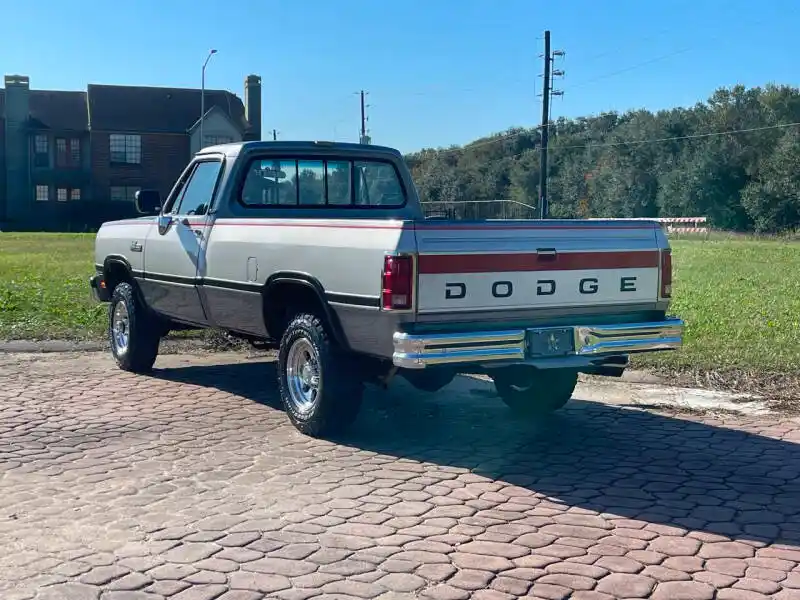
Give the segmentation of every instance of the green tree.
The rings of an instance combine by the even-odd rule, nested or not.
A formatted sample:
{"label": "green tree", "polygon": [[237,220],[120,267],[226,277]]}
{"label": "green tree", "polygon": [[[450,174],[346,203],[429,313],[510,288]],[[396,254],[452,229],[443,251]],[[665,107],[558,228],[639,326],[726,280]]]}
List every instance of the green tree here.
{"label": "green tree", "polygon": [[[716,90],[707,100],[690,107],[656,111],[639,110],[570,119],[560,118],[551,125],[548,170],[550,216],[570,218],[611,217],[707,216],[715,227],[743,231],[778,231],[798,226],[796,216],[796,140],[800,127],[783,125],[800,122],[800,88],[776,85],[748,88],[740,85]],[[406,157],[422,200],[438,205],[459,206],[458,202],[480,201],[480,210],[461,212],[482,218],[506,216],[508,203],[492,200],[508,200],[538,206],[540,130],[513,128],[475,141],[461,148],[426,149]]]}

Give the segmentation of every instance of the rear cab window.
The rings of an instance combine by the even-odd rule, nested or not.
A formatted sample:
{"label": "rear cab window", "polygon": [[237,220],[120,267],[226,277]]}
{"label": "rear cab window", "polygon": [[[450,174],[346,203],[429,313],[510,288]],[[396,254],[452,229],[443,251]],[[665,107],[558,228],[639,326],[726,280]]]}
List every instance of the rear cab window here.
{"label": "rear cab window", "polygon": [[391,162],[374,159],[280,157],[258,158],[249,161],[239,193],[239,203],[250,208],[275,208],[284,207],[325,208],[399,208],[406,204],[406,193],[396,168]]}

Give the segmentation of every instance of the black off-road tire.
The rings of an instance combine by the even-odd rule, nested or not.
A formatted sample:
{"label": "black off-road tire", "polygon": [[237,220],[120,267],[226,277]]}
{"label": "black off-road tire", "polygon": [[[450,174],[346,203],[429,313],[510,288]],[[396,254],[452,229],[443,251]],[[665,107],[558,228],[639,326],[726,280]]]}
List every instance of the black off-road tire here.
{"label": "black off-road tire", "polygon": [[527,367],[510,367],[496,370],[492,375],[496,390],[501,399],[516,413],[526,416],[537,416],[549,414],[563,407],[571,397],[578,382],[578,372],[571,369],[538,369]]}
{"label": "black off-road tire", "polygon": [[[352,364],[350,357],[331,339],[320,319],[313,314],[300,314],[293,317],[281,338],[278,356],[278,374],[281,399],[286,412],[293,425],[302,433],[314,437],[323,437],[344,432],[355,420],[360,409],[363,393],[363,383]],[[293,346],[299,342],[302,347],[304,339],[313,350],[318,367],[318,385],[316,399],[306,412],[299,410],[293,398],[289,380],[288,363]]]}
{"label": "black off-road tire", "polygon": [[[114,288],[109,306],[109,312],[108,337],[112,354],[119,368],[128,371],[138,373],[145,373],[151,370],[158,354],[161,331],[161,327],[130,283],[124,282],[119,284]],[[115,338],[115,314],[120,303],[127,312],[127,344],[123,347]]]}

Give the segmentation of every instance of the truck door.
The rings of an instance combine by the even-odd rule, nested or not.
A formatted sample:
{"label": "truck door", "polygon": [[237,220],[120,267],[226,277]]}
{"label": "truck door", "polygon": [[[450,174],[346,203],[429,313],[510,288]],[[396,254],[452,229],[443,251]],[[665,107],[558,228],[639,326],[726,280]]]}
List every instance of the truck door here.
{"label": "truck door", "polygon": [[159,217],[158,226],[151,229],[146,242],[143,293],[148,304],[159,313],[181,320],[202,325],[208,322],[199,294],[197,282],[198,272],[202,258],[203,238],[206,228],[207,214],[212,203],[222,166],[221,157],[209,157],[196,161],[182,178],[183,184],[170,201],[172,205],[164,207],[166,212]]}

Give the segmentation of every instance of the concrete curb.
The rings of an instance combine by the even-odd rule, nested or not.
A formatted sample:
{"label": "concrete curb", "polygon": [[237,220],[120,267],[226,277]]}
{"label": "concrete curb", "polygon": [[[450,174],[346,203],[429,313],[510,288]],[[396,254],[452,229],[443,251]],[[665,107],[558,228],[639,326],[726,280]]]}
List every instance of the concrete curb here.
{"label": "concrete curb", "polygon": [[[40,340],[8,340],[0,342],[0,353],[24,353],[28,354],[39,353],[63,353],[86,352],[103,352],[108,350],[108,342],[102,341]],[[173,352],[177,350],[198,350],[213,351],[212,347],[207,344],[206,340],[186,338],[187,339],[167,339],[162,341],[162,350]]]}

